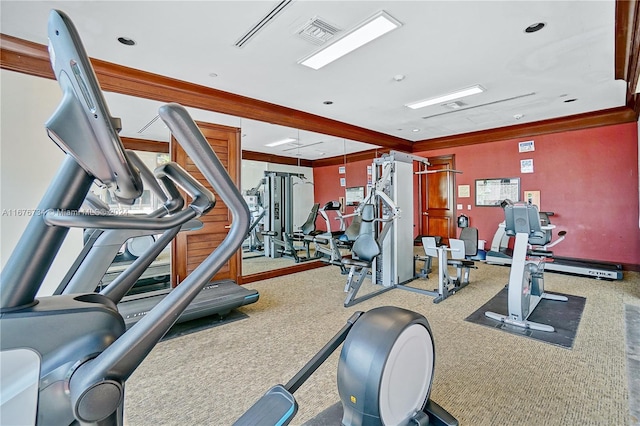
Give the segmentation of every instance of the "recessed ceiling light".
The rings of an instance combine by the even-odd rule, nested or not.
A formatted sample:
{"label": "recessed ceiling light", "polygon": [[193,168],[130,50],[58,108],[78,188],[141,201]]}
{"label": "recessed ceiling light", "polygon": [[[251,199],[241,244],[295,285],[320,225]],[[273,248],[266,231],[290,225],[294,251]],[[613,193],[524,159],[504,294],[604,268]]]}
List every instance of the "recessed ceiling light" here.
{"label": "recessed ceiling light", "polygon": [[273,147],[289,143],[294,142],[297,140],[294,138],[286,138],[281,140],[280,140],[264,145],[268,147]]}
{"label": "recessed ceiling light", "polygon": [[132,46],[136,45],[135,39],[134,41],[133,39],[126,37],[118,37],[117,39],[120,43],[128,46]]}
{"label": "recessed ceiling light", "polygon": [[474,86],[470,87],[453,92],[443,95],[411,103],[404,105],[412,109],[417,109],[432,105],[438,104],[450,101],[456,99],[480,93],[484,92],[484,88],[478,84]]}
{"label": "recessed ceiling light", "polygon": [[396,74],[398,75],[393,76],[393,80],[396,80],[394,81],[399,82],[405,79],[405,75],[400,74]]}
{"label": "recessed ceiling light", "polygon": [[422,129],[416,128],[412,129],[413,132],[418,132]]}
{"label": "recessed ceiling light", "polygon": [[535,23],[527,27],[524,31],[526,33],[533,33],[538,31],[544,28],[547,25],[543,22],[537,22],[539,23]]}
{"label": "recessed ceiling light", "polygon": [[401,26],[401,23],[393,18],[385,12],[381,11],[371,17],[342,37],[311,55],[302,59],[298,63],[317,70],[364,45],[389,32]]}
{"label": "recessed ceiling light", "polygon": [[324,101],[323,104],[328,105],[332,105],[333,103],[333,101],[327,100],[328,101]]}
{"label": "recessed ceiling light", "polygon": [[214,78],[218,77],[218,74],[214,72],[212,72],[208,74],[208,76]]}
{"label": "recessed ceiling light", "polygon": [[512,117],[514,117],[514,119],[519,120],[523,118],[524,116],[524,114],[516,114]]}

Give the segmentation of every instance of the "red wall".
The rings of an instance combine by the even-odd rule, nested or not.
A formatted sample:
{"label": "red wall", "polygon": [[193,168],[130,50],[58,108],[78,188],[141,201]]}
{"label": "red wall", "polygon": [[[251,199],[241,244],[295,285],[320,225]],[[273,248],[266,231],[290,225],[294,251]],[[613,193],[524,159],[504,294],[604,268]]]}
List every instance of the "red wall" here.
{"label": "red wall", "polygon": [[[639,190],[638,181],[638,135],[637,122],[617,125],[544,135],[531,138],[484,143],[476,145],[415,153],[425,157],[455,154],[455,166],[463,174],[456,174],[456,185],[470,185],[472,197],[456,199],[455,204],[463,204],[463,210],[456,213],[469,216],[471,225],[479,229],[479,238],[485,240],[489,246],[498,224],[503,220],[502,210],[497,207],[475,207],[475,179],[519,177],[521,181],[521,191],[528,190],[540,191],[540,210],[555,212],[552,222],[557,226],[554,232],[567,230],[567,238],[552,249],[555,255],[640,265]],[[344,188],[339,187],[338,165],[314,168],[314,188],[316,202],[324,202],[344,195]],[[347,186],[366,185],[366,167],[372,161],[361,161],[347,164]],[[535,152],[518,153],[518,141],[535,140]],[[520,173],[520,159],[534,159],[534,173]],[[467,210],[469,203],[473,209]]]}
{"label": "red wall", "polygon": [[[372,165],[372,160],[365,160],[363,161],[353,162],[341,166],[345,167],[345,173],[340,175],[338,165],[319,167],[313,167],[314,183],[314,201],[322,206],[328,201],[339,200],[339,197],[345,197],[345,188],[361,186],[365,187],[365,193],[366,195],[367,177],[367,166]],[[322,218],[318,217],[316,224],[317,229],[326,229],[326,224]],[[346,187],[341,187],[339,182],[341,177],[345,178],[346,182]],[[345,214],[353,213],[353,207],[346,207]]]}

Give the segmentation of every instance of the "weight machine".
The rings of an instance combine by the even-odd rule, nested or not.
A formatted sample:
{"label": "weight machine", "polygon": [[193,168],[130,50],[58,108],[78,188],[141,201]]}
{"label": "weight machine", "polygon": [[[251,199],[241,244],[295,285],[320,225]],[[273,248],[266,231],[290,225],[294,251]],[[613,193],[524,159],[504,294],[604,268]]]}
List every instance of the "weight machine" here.
{"label": "weight machine", "polygon": [[262,178],[256,186],[243,192],[243,197],[249,208],[251,215],[251,222],[247,238],[243,243],[243,248],[245,252],[254,252],[263,250],[263,238],[262,233],[264,226],[262,222],[266,212],[263,206],[263,195],[261,188],[266,181]]}
{"label": "weight machine", "polygon": [[[306,180],[304,174],[297,173],[264,171],[264,204],[265,208],[263,237],[264,237],[264,255],[273,259],[285,256],[293,258],[296,263],[316,259],[317,255],[311,256],[309,241],[302,240],[304,246],[296,247],[294,243],[294,233],[293,204],[294,200],[293,191],[294,179]],[[298,254],[298,250],[306,250],[306,257]]]}
{"label": "weight machine", "polygon": [[[351,267],[345,288],[347,295],[344,305],[348,307],[394,288],[402,289],[433,296],[433,292],[406,285],[415,278],[415,270],[413,250],[413,226],[414,196],[413,192],[414,162],[419,162],[428,166],[430,162],[425,158],[395,151],[391,151],[381,157],[374,159],[371,169],[371,183],[367,188],[367,195],[363,203],[374,205],[373,219],[362,217],[363,225],[366,220],[373,223],[373,238],[371,243],[379,245],[379,253],[372,258],[370,265],[349,265],[349,260],[345,264]],[[372,283],[382,286],[381,289],[356,298],[359,289],[370,268]],[[357,254],[356,244],[353,251]]]}

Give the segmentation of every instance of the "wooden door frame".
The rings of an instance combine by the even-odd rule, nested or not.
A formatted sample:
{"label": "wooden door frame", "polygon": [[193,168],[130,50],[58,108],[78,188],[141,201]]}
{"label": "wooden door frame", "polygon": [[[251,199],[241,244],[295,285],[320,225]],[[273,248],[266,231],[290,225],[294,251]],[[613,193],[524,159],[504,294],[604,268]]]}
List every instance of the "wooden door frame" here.
{"label": "wooden door frame", "polygon": [[[448,230],[448,238],[455,238],[457,233],[456,230],[456,220],[457,210],[455,201],[455,173],[447,172],[448,192],[447,196],[450,203],[453,214],[453,220],[450,222]],[[418,199],[419,212],[418,210],[419,235],[426,235],[423,226],[424,221],[422,215],[426,208],[423,202],[427,199],[426,190],[428,195],[428,174],[419,175],[418,184],[419,188]],[[429,162],[433,163],[438,160],[451,161],[451,168],[455,170],[455,154],[448,154],[434,157],[429,157]],[[427,184],[423,186],[423,182],[427,182]]]}
{"label": "wooden door frame", "polygon": [[[227,173],[237,188],[240,188],[241,168],[241,145],[240,141],[241,129],[234,127],[204,122],[196,121],[198,128],[214,130],[231,134],[235,134],[235,143],[228,145]],[[186,276],[186,259],[182,263],[177,249],[179,235],[171,241],[172,250],[171,263],[171,284],[173,288],[178,284],[177,277],[180,277],[182,281]],[[241,282],[242,268],[242,251],[240,248],[229,260],[229,272],[231,279],[237,282]],[[170,145],[170,155],[171,161],[176,161],[177,157],[177,144],[173,144],[173,136]],[[232,220],[230,211],[227,208],[228,219],[229,225]]]}

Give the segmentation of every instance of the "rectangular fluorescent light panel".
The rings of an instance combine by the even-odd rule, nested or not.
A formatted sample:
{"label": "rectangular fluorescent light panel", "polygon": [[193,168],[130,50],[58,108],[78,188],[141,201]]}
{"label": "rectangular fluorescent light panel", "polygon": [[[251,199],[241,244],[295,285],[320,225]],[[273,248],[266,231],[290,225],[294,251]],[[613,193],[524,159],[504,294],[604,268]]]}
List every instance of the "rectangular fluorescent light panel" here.
{"label": "rectangular fluorescent light panel", "polygon": [[293,138],[287,138],[267,144],[265,146],[269,147],[273,147],[286,144],[289,143],[295,142],[297,140]]}
{"label": "rectangular fluorescent light panel", "polygon": [[480,85],[476,85],[471,87],[463,89],[443,95],[436,97],[423,100],[417,102],[411,103],[404,105],[413,109],[417,109],[432,105],[439,104],[445,102],[484,92],[484,88]]}
{"label": "rectangular fluorescent light panel", "polygon": [[298,63],[317,70],[364,45],[373,40],[401,26],[401,23],[397,21],[385,12],[381,11],[361,24],[353,30],[333,43],[303,59]]}

